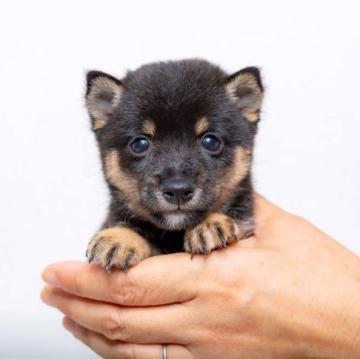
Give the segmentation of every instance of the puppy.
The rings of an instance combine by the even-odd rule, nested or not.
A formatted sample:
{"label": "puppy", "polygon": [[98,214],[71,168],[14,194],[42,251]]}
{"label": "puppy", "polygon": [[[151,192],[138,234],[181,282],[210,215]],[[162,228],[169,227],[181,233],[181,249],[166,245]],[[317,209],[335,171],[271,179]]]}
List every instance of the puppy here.
{"label": "puppy", "polygon": [[108,214],[101,228],[90,241],[87,251],[88,261],[100,264],[108,270],[115,268],[125,270],[152,255],[184,251],[194,254],[207,254],[215,249],[225,247],[252,234],[254,225],[251,174],[252,154],[263,95],[263,88],[258,68],[249,67],[229,76],[220,68],[204,60],[192,59],[148,64],[128,73],[121,80],[99,71],[90,71],[87,75],[86,105],[99,148],[103,170],[111,197]]}

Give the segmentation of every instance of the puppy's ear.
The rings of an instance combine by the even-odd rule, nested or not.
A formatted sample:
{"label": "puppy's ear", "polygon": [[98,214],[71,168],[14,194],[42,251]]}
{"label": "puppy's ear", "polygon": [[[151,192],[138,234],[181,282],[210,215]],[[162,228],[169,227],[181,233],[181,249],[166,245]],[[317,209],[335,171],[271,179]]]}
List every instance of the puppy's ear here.
{"label": "puppy's ear", "polygon": [[121,81],[109,75],[99,71],[91,71],[87,73],[86,106],[92,121],[92,126],[94,130],[104,127],[119,103],[124,89]]}
{"label": "puppy's ear", "polygon": [[240,110],[247,121],[255,123],[259,120],[260,111],[264,92],[259,69],[255,67],[247,67],[228,77],[225,86],[227,92]]}

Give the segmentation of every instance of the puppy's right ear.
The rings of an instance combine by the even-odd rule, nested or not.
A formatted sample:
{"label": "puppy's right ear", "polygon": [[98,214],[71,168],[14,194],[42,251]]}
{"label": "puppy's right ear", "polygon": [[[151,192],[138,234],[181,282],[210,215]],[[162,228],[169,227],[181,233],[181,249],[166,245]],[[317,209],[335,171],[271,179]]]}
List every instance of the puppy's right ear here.
{"label": "puppy's right ear", "polygon": [[117,79],[112,76],[99,71],[88,71],[87,76],[86,106],[90,115],[93,129],[96,130],[104,127],[113,113],[117,105],[119,104],[124,88],[120,80]]}

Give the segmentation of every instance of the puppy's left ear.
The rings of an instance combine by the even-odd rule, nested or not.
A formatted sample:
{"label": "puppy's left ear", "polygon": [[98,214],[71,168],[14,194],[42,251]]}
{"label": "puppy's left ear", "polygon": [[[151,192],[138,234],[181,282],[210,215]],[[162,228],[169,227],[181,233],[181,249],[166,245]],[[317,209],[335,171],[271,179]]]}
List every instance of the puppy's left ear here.
{"label": "puppy's left ear", "polygon": [[87,77],[86,104],[92,123],[92,126],[94,130],[104,127],[113,113],[119,103],[124,90],[124,88],[121,81],[110,75],[99,71],[91,71],[87,73]]}
{"label": "puppy's left ear", "polygon": [[226,91],[231,97],[241,111],[245,119],[250,122],[255,123],[259,120],[261,106],[262,104],[264,90],[262,83],[259,69],[255,67],[247,67],[228,77],[225,86]]}

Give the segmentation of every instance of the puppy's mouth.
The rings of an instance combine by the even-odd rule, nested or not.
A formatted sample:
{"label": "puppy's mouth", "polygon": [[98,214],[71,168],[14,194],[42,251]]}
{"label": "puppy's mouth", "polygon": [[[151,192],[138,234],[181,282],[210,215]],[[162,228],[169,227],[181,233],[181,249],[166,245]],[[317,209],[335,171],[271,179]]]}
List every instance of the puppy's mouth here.
{"label": "puppy's mouth", "polygon": [[[152,192],[151,196],[156,199],[156,205],[154,202],[152,207],[146,204],[146,207],[151,215],[151,221],[158,227],[167,230],[184,230],[198,224],[204,216],[208,208],[208,204],[203,202],[201,198],[202,189],[198,188],[194,191],[192,198],[187,201],[183,202],[170,201],[165,197],[163,193],[157,190]],[[144,206],[146,202],[144,201]]]}
{"label": "puppy's mouth", "polygon": [[172,230],[184,230],[191,227],[195,225],[200,221],[203,216],[205,212],[198,210],[188,210],[176,209],[178,210],[163,211],[155,213],[154,216],[156,218],[157,226],[163,229]]}

